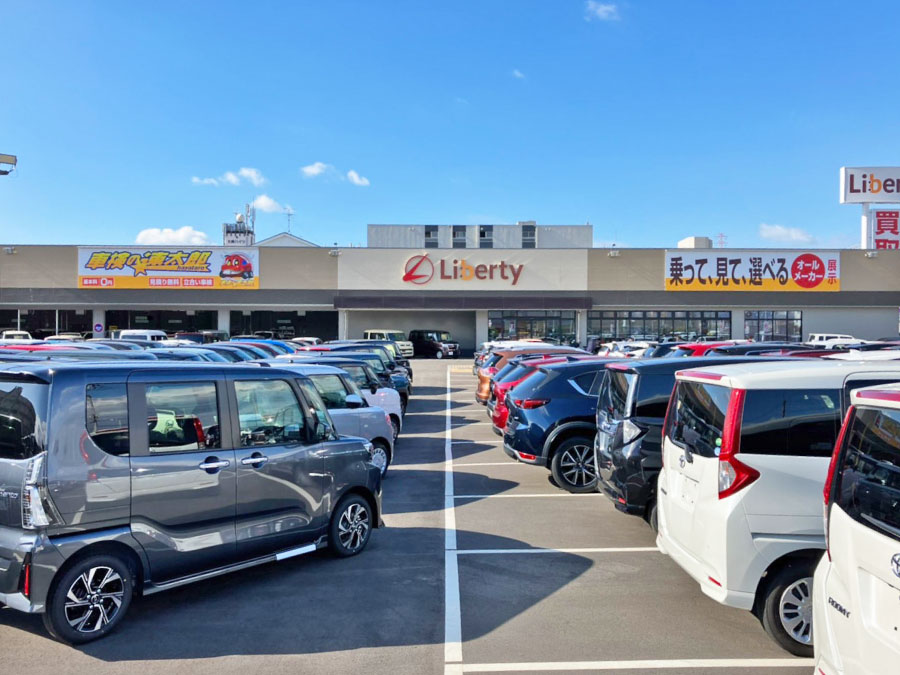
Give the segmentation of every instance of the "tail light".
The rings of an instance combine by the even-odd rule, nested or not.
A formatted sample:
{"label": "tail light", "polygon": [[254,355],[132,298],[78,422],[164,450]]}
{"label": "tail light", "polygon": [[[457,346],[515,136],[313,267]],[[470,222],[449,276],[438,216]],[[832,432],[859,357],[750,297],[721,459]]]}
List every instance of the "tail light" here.
{"label": "tail light", "polygon": [[30,553],[26,555],[22,568],[19,585],[19,589],[26,598],[30,598],[31,572],[31,555]]}
{"label": "tail light", "polygon": [[837,467],[844,444],[855,414],[855,410],[854,406],[850,406],[846,414],[832,455],[827,474],[823,492],[826,553],[829,561],[831,561],[829,532],[832,495]]}
{"label": "tail light", "polygon": [[46,453],[41,453],[30,460],[26,468],[25,478],[22,495],[22,524],[25,529],[34,529],[47,526],[51,523],[42,504],[40,487],[43,483],[43,463]]}
{"label": "tail light", "polygon": [[732,389],[724,425],[722,442],[719,455],[718,474],[718,481],[719,499],[723,499],[736,493],[751,484],[760,477],[760,473],[737,459],[739,453],[742,416],[746,391],[741,389]]}
{"label": "tail light", "polygon": [[514,402],[515,406],[527,410],[539,408],[545,405],[549,402],[549,399],[516,399]]}

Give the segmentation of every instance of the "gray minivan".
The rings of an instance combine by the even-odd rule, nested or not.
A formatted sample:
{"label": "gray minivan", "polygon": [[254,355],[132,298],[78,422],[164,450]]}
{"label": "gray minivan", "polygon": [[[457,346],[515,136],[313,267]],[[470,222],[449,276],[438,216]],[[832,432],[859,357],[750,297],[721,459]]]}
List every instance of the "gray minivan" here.
{"label": "gray minivan", "polygon": [[356,555],[367,545],[372,529],[381,525],[381,472],[372,462],[372,445],[362,439],[336,436],[327,409],[313,384],[300,374],[275,368],[216,364],[80,363],[7,363],[0,366],[0,603],[23,612],[42,613],[47,631],[64,642],[83,643],[106,635],[122,621],[134,594],[149,594],[254,565],[297,556],[327,546],[338,556]]}

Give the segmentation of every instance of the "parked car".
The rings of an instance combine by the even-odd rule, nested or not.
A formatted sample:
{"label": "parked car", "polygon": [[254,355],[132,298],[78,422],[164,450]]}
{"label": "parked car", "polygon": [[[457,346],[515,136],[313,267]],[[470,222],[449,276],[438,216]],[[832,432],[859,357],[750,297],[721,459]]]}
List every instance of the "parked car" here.
{"label": "parked car", "polygon": [[0,396],[5,414],[0,418],[0,481],[5,507],[0,513],[0,602],[12,609],[43,614],[46,629],[56,638],[76,645],[105,636],[122,622],[135,595],[146,595],[246,567],[296,556],[327,546],[338,556],[354,555],[364,550],[373,529],[381,524],[381,472],[372,462],[371,445],[359,438],[337,438],[327,408],[307,377],[286,370],[246,366],[112,363],[12,363],[0,370]]}
{"label": "parked car", "polygon": [[785,649],[797,655],[812,656],[811,589],[813,572],[826,546],[821,511],[821,491],[851,389],[900,379],[900,364],[800,361],[751,363],[679,371],[663,435],[663,467],[658,480],[658,547],[697,581],[704,593],[722,604],[754,611],[768,634]]}
{"label": "parked car", "polygon": [[33,338],[29,332],[20,330],[3,330],[0,334],[0,340],[32,340]]}
{"label": "parked car", "polygon": [[801,343],[779,342],[773,342],[764,341],[758,342],[743,343],[717,347],[710,352],[709,355],[735,356],[744,355],[754,355],[774,352],[778,351],[789,352],[808,350],[814,349]]}
{"label": "parked car", "polygon": [[451,339],[450,332],[438,330],[414,330],[409,332],[409,341],[413,344],[414,356],[439,358],[459,358],[459,344]]}
{"label": "parked car", "polygon": [[[617,509],[625,513],[643,517],[653,529],[657,531],[657,478],[662,466],[662,430],[670,398],[676,382],[676,372],[686,367],[682,358],[622,360],[607,365],[607,376],[600,389],[596,416],[597,433],[594,440],[595,460],[598,472],[598,490],[609,498]],[[690,367],[766,361],[761,357],[704,356],[691,358]]]}
{"label": "parked car", "polygon": [[125,351],[139,351],[143,350],[143,347],[135,341],[125,340],[118,340],[102,338],[90,338],[85,341],[85,344],[93,344],[104,345],[116,350]]}
{"label": "parked car", "polygon": [[393,373],[386,368],[380,356],[371,352],[358,352],[340,349],[336,350],[327,349],[322,351],[301,352],[295,355],[285,355],[277,358],[277,363],[283,361],[301,363],[311,358],[318,359],[329,356],[335,356],[363,361],[371,368],[383,385],[396,389],[401,401],[402,412],[405,413],[411,393],[409,380],[400,373]]}
{"label": "parked car", "polygon": [[342,436],[352,436],[364,438],[373,445],[371,462],[380,469],[382,476],[386,475],[393,456],[393,427],[386,411],[379,407],[368,406],[354,380],[346,372],[333,366],[313,364],[308,365],[293,364],[282,367],[306,376],[310,379],[322,398],[334,422],[336,431]]}
{"label": "parked car", "polygon": [[406,334],[401,331],[394,329],[366,329],[363,334],[363,340],[371,340],[390,341],[396,343],[400,350],[403,357],[410,358],[414,355],[414,350],[412,342],[408,340]]}
{"label": "parked car", "polygon": [[326,348],[334,352],[348,351],[351,352],[368,352],[374,354],[380,358],[385,368],[393,375],[401,375],[406,379],[408,383],[411,383],[411,368],[399,364],[395,359],[393,352],[385,346],[378,344],[374,341],[361,341],[357,342],[333,342],[315,347],[305,348],[301,348],[301,351],[319,351]]}
{"label": "parked car", "polygon": [[166,348],[154,350],[152,353],[158,360],[181,361],[210,362],[226,362],[231,361],[224,356],[214,350],[180,346],[178,347]]}
{"label": "parked car", "polygon": [[833,349],[845,345],[856,344],[863,341],[850,335],[845,334],[827,333],[809,333],[806,344],[814,348]]}
{"label": "parked car", "polygon": [[322,344],[323,340],[317,337],[292,337],[291,341],[299,344],[302,346],[311,345]]}
{"label": "parked car", "polygon": [[506,394],[506,406],[509,412],[503,438],[504,450],[508,456],[521,462],[549,468],[558,487],[574,493],[594,492],[596,488],[596,469],[594,464],[593,439],[596,432],[595,421],[597,397],[607,359],[586,359],[581,361],[553,364],[539,367],[537,372]]}
{"label": "parked car", "polygon": [[[491,395],[487,405],[488,414],[492,422],[492,430],[498,435],[502,436],[508,419],[508,409],[506,405],[506,393],[523,382],[527,378],[536,373],[539,366],[575,361],[582,357],[572,355],[550,356],[537,355],[537,356],[522,357],[509,362],[497,375],[491,389]],[[590,355],[586,355],[582,358],[594,358]]]}
{"label": "parked car", "polygon": [[175,333],[175,338],[189,340],[201,344],[206,344],[229,340],[229,334],[227,331],[209,330],[202,330],[200,331],[180,331]]}
{"label": "parked car", "polygon": [[502,370],[514,358],[531,355],[580,354],[590,356],[588,352],[574,347],[538,345],[540,346],[524,347],[512,349],[495,351],[478,372],[478,384],[476,389],[475,400],[485,406],[490,397],[490,387],[494,376]]}
{"label": "parked car", "polygon": [[[368,405],[380,407],[389,415],[395,442],[401,431],[405,412],[398,390],[382,382],[368,364],[361,359],[347,358],[340,356],[332,356],[327,354],[322,356],[312,355],[304,357],[302,363],[319,364],[333,366],[347,372],[356,383]],[[301,363],[298,359],[293,362]]]}
{"label": "parked car", "polygon": [[408,358],[404,356],[399,346],[396,342],[389,340],[382,340],[373,338],[366,340],[340,340],[330,341],[326,344],[330,345],[334,344],[339,345],[354,345],[358,347],[362,350],[369,350],[376,346],[379,353],[384,353],[390,361],[385,364],[394,369],[398,366],[403,369],[411,381],[413,380],[413,371],[411,363]]}
{"label": "parked car", "polygon": [[741,344],[749,343],[749,340],[726,340],[723,341],[687,342],[679,345],[671,353],[671,357],[694,357],[707,355],[717,348]]}
{"label": "parked car", "polygon": [[84,337],[79,333],[64,333],[47,336],[43,341],[50,342],[61,342],[65,343],[74,342],[84,342]]}
{"label": "parked car", "polygon": [[153,342],[162,341],[167,339],[167,334],[163,330],[135,329],[125,329],[114,332],[114,339],[122,340],[148,341]]}
{"label": "parked car", "polygon": [[897,636],[900,561],[900,386],[872,388],[852,392],[852,408],[845,421],[829,469],[824,491],[827,555],[823,556],[815,572],[812,590],[815,672],[830,675],[895,672],[900,661],[900,641]]}

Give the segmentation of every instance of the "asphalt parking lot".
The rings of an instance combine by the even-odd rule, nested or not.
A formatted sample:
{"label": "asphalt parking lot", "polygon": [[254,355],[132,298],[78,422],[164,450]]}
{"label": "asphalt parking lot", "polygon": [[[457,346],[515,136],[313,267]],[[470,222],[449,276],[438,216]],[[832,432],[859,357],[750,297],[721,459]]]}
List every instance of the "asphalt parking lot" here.
{"label": "asphalt parking lot", "polygon": [[176,673],[289,672],[341,673],[359,671],[382,673],[540,672],[687,673],[810,673],[813,661],[793,658],[770,641],[752,615],[715,604],[672,562],[656,551],[651,530],[640,519],[619,515],[600,494],[571,496],[554,487],[546,470],[509,461],[482,408],[475,402],[470,360],[415,362],[415,391],[384,492],[385,529],[375,532],[368,549],[358,557],[339,561],[322,552],[242,572],[137,600],[121,629],[104,640],[76,649],[54,642],[45,634],[40,618],[0,609],[0,646],[8,672]]}

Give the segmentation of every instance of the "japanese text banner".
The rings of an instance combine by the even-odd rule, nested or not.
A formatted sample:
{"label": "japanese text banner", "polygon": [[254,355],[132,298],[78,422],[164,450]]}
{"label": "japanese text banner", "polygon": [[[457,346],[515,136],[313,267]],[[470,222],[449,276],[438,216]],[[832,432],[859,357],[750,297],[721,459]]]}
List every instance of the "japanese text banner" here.
{"label": "japanese text banner", "polygon": [[78,288],[146,289],[259,289],[259,251],[254,248],[245,249],[188,246],[150,248],[116,247],[98,248],[78,247]]}
{"label": "japanese text banner", "polygon": [[756,251],[720,249],[698,251],[676,250],[666,251],[665,291],[793,291],[836,292],[840,290],[840,253],[835,251],[797,252],[764,250]]}

